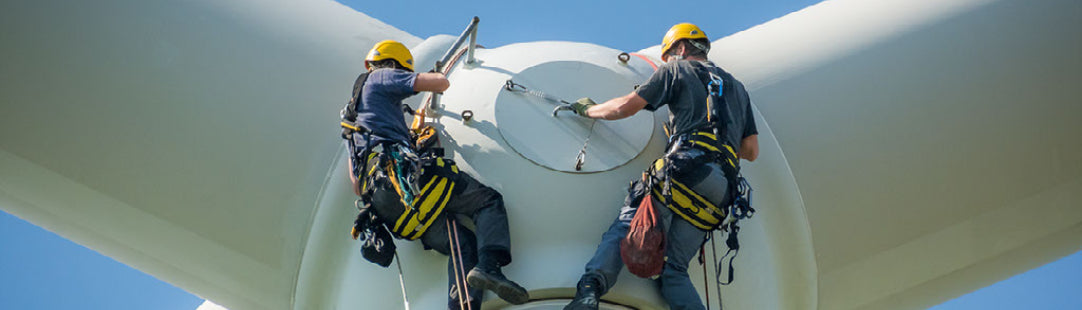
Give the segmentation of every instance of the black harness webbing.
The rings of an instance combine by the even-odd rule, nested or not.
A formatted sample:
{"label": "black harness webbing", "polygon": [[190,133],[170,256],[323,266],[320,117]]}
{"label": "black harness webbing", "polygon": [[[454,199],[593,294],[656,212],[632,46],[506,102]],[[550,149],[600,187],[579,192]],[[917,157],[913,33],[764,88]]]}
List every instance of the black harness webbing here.
{"label": "black harness webbing", "polygon": [[[721,205],[716,205],[700,193],[695,192],[691,187],[674,178],[673,175],[677,165],[695,165],[707,162],[713,162],[718,163],[729,185],[726,191],[731,197],[737,187],[738,170],[736,154],[732,147],[716,141],[716,136],[709,132],[701,131],[696,133],[680,135],[670,143],[669,152],[655,163],[647,173],[656,180],[650,188],[653,194],[673,212],[699,229],[706,231],[711,231],[723,225],[725,219],[728,212],[727,206]],[[690,159],[675,154],[688,151],[693,149],[702,151],[703,155]],[[733,198],[727,198],[722,201],[733,201]]]}
{"label": "black harness webbing", "polygon": [[[717,268],[715,269],[718,283],[722,285],[728,285],[732,283],[734,279],[734,271],[733,262],[739,251],[740,247],[738,239],[738,233],[740,230],[739,221],[743,219],[750,218],[754,215],[755,209],[751,207],[752,189],[744,177],[739,177],[739,182],[737,188],[737,194],[732,204],[730,204],[728,213],[732,220],[724,226],[722,230],[728,230],[728,235],[726,239],[726,244],[729,249],[718,262]],[[728,264],[728,274],[727,281],[722,282],[720,271],[725,259],[731,253]]]}
{"label": "black harness webbing", "polygon": [[364,72],[358,76],[355,82],[352,95],[346,106],[340,111],[341,125],[343,128],[343,138],[349,140],[352,133],[357,132],[363,132],[368,131],[362,126],[356,124],[357,110],[357,106],[361,99],[361,94],[365,83],[370,72]]}

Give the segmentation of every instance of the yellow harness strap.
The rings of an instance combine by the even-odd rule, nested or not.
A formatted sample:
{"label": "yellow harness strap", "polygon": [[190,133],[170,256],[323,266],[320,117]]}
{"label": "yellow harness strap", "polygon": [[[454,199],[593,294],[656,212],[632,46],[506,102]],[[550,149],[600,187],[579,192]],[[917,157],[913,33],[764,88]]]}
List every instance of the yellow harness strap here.
{"label": "yellow harness strap", "polygon": [[726,212],[695,192],[677,180],[672,180],[673,185],[670,191],[672,201],[667,201],[665,196],[661,192],[660,185],[652,187],[653,196],[657,198],[676,214],[680,216],[696,227],[705,230],[710,230],[718,226],[726,216]]}
{"label": "yellow harness strap", "polygon": [[378,164],[373,159],[379,154],[374,152],[370,152],[366,161],[370,167],[366,167],[365,169],[367,172],[366,176],[358,176],[362,184],[361,193],[365,193],[367,190],[370,177],[375,174],[376,169],[374,169]]}
{"label": "yellow harness strap", "polygon": [[[704,230],[711,230],[719,226],[727,215],[725,209],[718,207],[679,181],[666,176],[670,178],[671,185],[669,198],[662,194],[662,184],[655,184],[651,190],[653,194],[672,211],[693,225]],[[721,144],[724,150],[718,148],[717,137],[709,132],[701,131],[690,135],[687,141],[702,149],[712,152],[724,153],[725,162],[736,168],[736,153],[730,146]],[[664,158],[654,161],[654,171],[664,171],[666,163]]]}
{"label": "yellow harness strap", "polygon": [[737,164],[732,160],[738,158],[736,153],[731,146],[725,144],[721,144],[724,148],[726,152],[724,152],[716,147],[717,143],[717,138],[713,133],[702,131],[692,134],[688,140],[697,146],[713,152],[726,153],[726,159],[727,163],[736,168]]}
{"label": "yellow harness strap", "polygon": [[[402,213],[395,222],[392,233],[402,238],[414,240],[421,236],[442,212],[450,200],[456,184],[451,177],[458,172],[457,166],[452,163],[447,165],[442,158],[436,158],[436,165],[441,168],[431,167],[441,171],[432,176],[414,199],[412,208],[404,208]],[[446,169],[448,165],[451,169]]]}

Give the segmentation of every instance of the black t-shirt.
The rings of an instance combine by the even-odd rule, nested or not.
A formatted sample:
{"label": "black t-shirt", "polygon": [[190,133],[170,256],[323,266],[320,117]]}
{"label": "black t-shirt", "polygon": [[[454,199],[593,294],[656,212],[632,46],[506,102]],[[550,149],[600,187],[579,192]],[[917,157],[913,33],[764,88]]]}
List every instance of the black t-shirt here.
{"label": "black t-shirt", "polygon": [[679,60],[664,64],[643,84],[636,90],[637,94],[647,101],[646,110],[653,111],[665,105],[669,106],[669,118],[674,136],[702,130],[707,123],[707,83],[709,83],[709,72],[723,79],[722,96],[732,120],[726,127],[726,133],[721,142],[733,147],[738,153],[742,139],[758,133],[750,105],[750,99],[743,85],[730,74],[708,61]]}

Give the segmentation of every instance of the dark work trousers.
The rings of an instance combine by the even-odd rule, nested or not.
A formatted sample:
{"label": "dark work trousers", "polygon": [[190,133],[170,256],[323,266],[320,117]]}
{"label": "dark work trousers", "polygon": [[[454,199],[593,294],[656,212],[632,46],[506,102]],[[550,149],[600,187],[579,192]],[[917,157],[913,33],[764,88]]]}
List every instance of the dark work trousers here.
{"label": "dark work trousers", "polygon": [[[469,271],[480,263],[489,262],[501,267],[511,263],[509,228],[507,214],[501,194],[494,189],[482,184],[466,173],[460,171],[451,175],[445,175],[453,180],[456,188],[443,210],[419,238],[426,249],[432,249],[449,257],[452,253],[452,245],[461,252],[461,266],[455,266],[452,262],[459,261],[459,256],[448,259],[448,309],[460,309],[458,289],[456,282],[465,283],[465,276]],[[403,206],[399,196],[385,176],[373,180],[373,188],[370,198],[376,213],[389,229],[394,226],[394,220],[401,216]],[[471,309],[480,310],[483,290],[468,288]],[[433,176],[421,174],[420,179],[422,185]],[[369,169],[375,168],[379,163],[369,163]],[[439,169],[424,169],[433,173],[438,173]],[[448,232],[449,221],[455,223]]]}
{"label": "dark work trousers", "polygon": [[[460,309],[458,289],[456,285],[456,272],[459,283],[465,283],[465,275],[485,256],[503,266],[511,262],[509,228],[506,211],[502,197],[497,191],[480,183],[465,173],[459,173],[459,178],[456,182],[456,186],[464,186],[463,192],[451,198],[440,217],[420,236],[423,245],[445,255],[451,255],[452,244],[460,250],[462,264],[457,271],[452,259],[448,259],[448,275],[449,309]],[[483,290],[470,287],[468,291],[471,309],[480,310]],[[451,235],[448,234],[448,219],[454,220],[455,225],[451,229]],[[467,228],[470,221],[475,225],[473,230]],[[457,237],[457,243],[451,238]]]}

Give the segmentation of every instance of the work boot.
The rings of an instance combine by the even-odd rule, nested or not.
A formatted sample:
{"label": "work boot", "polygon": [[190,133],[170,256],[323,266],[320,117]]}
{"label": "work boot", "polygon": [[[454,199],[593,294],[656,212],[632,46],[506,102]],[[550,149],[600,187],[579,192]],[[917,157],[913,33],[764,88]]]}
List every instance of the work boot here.
{"label": "work boot", "polygon": [[562,310],[595,310],[599,309],[599,302],[600,298],[599,293],[599,288],[594,280],[584,280],[578,285],[575,296],[571,303],[565,306]]}
{"label": "work boot", "polygon": [[512,304],[517,305],[526,303],[529,299],[529,295],[525,288],[510,280],[505,277],[499,268],[489,269],[484,269],[479,266],[470,270],[466,278],[469,285],[494,292],[502,299]]}

